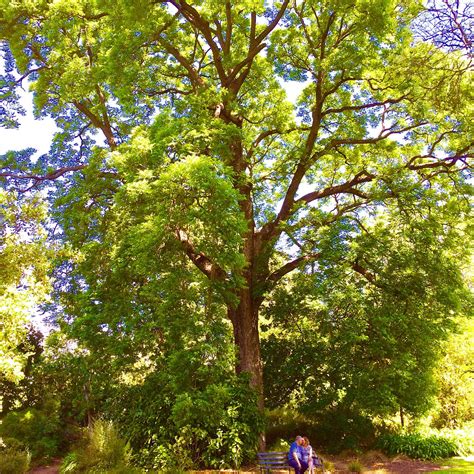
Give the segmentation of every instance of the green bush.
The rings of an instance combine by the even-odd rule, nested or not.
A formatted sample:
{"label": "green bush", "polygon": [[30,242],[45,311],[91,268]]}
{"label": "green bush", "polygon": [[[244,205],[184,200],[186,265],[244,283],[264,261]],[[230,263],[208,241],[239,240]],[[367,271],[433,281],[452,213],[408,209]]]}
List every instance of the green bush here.
{"label": "green bush", "polygon": [[447,458],[461,454],[457,443],[453,440],[447,437],[436,434],[425,435],[418,433],[406,433],[404,434],[395,434],[383,435],[379,440],[379,447],[386,453],[391,456],[399,454],[404,454],[414,459],[433,460]]}
{"label": "green bush", "polygon": [[465,456],[474,455],[474,427],[465,426],[463,429],[443,429],[436,432],[440,435],[455,443],[457,447],[458,455]]}
{"label": "green bush", "polygon": [[4,417],[0,426],[0,436],[7,436],[15,439],[24,444],[28,449],[33,459],[47,459],[56,456],[58,453],[62,435],[62,430],[59,418],[56,404],[51,402],[40,409],[32,408],[16,412],[10,412]]}
{"label": "green bush", "polygon": [[247,379],[233,377],[193,389],[188,388],[179,394],[167,392],[170,386],[162,383],[162,373],[149,378],[142,386],[132,387],[124,396],[120,406],[114,406],[114,418],[118,420],[123,433],[129,439],[134,452],[134,463],[148,469],[170,470],[175,473],[177,468],[183,470],[194,468],[237,468],[244,463],[255,459],[258,441],[258,435],[263,429],[263,419],[257,408],[256,393],[249,387]]}
{"label": "green bush", "polygon": [[84,442],[73,452],[67,455],[63,461],[60,470],[61,474],[84,472],[114,472],[118,473],[123,472],[133,472],[129,466],[131,451],[129,445],[120,436],[117,429],[112,422],[104,420],[98,420],[93,423],[92,427],[87,430]]}
{"label": "green bush", "polygon": [[20,447],[18,442],[12,439],[10,444],[7,439],[4,440],[0,439],[0,473],[5,474],[21,474],[26,473],[29,469],[31,458],[30,453],[25,449]]}

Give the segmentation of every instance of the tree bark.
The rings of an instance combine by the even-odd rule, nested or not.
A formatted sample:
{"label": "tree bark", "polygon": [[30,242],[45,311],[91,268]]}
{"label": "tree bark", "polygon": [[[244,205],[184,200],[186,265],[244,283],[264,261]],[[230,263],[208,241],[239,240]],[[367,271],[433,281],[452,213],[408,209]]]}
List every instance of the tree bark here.
{"label": "tree bark", "polygon": [[[242,289],[239,294],[239,303],[237,307],[228,307],[228,315],[233,324],[234,342],[237,351],[236,374],[247,373],[250,378],[250,386],[256,390],[258,398],[258,408],[263,413],[264,405],[263,378],[263,369],[260,351],[260,345],[258,321],[258,311],[260,304],[256,299],[252,297],[252,289],[250,286]],[[259,444],[258,448],[261,453],[266,450],[266,445],[265,432],[259,433]]]}
{"label": "tree bark", "polygon": [[233,325],[234,341],[238,352],[237,356],[236,373],[248,373],[250,377],[250,385],[257,391],[259,408],[263,409],[264,404],[263,393],[263,371],[260,350],[260,346],[258,322],[258,308],[256,303],[252,297],[250,288],[245,288],[240,291],[240,300],[238,306],[234,308],[228,307],[228,314]]}

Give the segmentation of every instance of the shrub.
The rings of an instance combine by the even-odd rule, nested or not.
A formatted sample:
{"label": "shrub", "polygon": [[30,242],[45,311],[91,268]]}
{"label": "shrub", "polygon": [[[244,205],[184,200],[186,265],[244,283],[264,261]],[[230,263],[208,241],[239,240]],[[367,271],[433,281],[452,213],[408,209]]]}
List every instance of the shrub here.
{"label": "shrub", "polygon": [[63,460],[61,464],[60,469],[61,474],[66,474],[78,472],[80,467],[79,466],[79,461],[78,456],[76,452],[72,452],[67,455]]}
{"label": "shrub", "polygon": [[348,464],[348,468],[349,472],[354,473],[359,473],[363,472],[363,466],[359,460],[353,460]]}
{"label": "shrub", "polygon": [[228,467],[235,468],[246,462],[255,460],[258,441],[258,435],[263,429],[263,421],[257,407],[256,393],[248,386],[248,380],[230,376],[230,380],[223,380],[176,394],[166,393],[167,385],[157,385],[158,379],[151,378],[140,387],[133,387],[124,400],[131,408],[118,410],[118,406],[113,409],[122,427],[134,450],[134,463],[149,469],[168,469],[172,472],[200,467],[219,469]]}
{"label": "shrub", "polygon": [[[304,435],[309,437],[314,448],[314,439],[313,434],[316,430],[315,426],[308,417],[304,417],[295,410],[282,408],[278,408],[270,411],[267,414],[267,419],[266,440],[268,445],[271,446],[287,443],[289,448],[289,443],[293,442],[297,435]],[[277,449],[281,451],[286,449]]]}
{"label": "shrub", "polygon": [[133,472],[129,465],[131,451],[129,445],[120,436],[116,428],[111,421],[98,420],[93,423],[92,427],[87,430],[85,442],[75,451],[67,455],[61,466],[60,470],[61,474],[83,472]]}
{"label": "shrub", "polygon": [[57,406],[54,402],[50,402],[40,409],[35,408],[31,408],[21,411],[8,413],[3,419],[0,425],[0,436],[7,436],[16,439],[25,445],[28,449],[33,459],[50,458],[58,454],[62,431],[57,410]]}
{"label": "shrub", "polygon": [[10,443],[6,440],[0,440],[0,473],[5,474],[21,474],[26,473],[29,469],[31,458],[30,453],[25,449],[20,447],[18,442],[14,440]]}
{"label": "shrub", "polygon": [[451,457],[460,454],[457,444],[452,440],[442,436],[433,434],[425,436],[419,433],[406,433],[404,434],[392,434],[382,436],[379,440],[379,447],[390,456],[401,454],[407,455],[411,458],[416,459],[433,460]]}
{"label": "shrub", "polygon": [[295,410],[291,410],[279,408],[268,413],[267,443],[270,447],[281,439],[292,441],[296,435],[303,435],[309,437],[312,447],[330,454],[338,453],[344,450],[358,451],[360,447],[366,448],[373,445],[375,437],[375,430],[371,420],[352,411],[339,409],[303,414],[299,413]]}

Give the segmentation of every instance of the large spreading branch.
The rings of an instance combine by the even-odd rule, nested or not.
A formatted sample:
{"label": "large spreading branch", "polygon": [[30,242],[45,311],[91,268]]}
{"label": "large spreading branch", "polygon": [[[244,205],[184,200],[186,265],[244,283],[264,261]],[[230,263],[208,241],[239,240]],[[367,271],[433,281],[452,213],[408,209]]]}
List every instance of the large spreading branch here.
{"label": "large spreading branch", "polygon": [[312,253],[300,256],[293,260],[288,262],[273,272],[267,277],[266,281],[266,285],[270,286],[278,282],[282,278],[289,273],[300,267],[316,261],[321,257],[321,253]]}
{"label": "large spreading branch", "polygon": [[225,271],[202,252],[196,250],[187,233],[181,229],[177,229],[175,232],[176,237],[181,244],[186,254],[198,269],[211,280],[217,280],[224,281],[226,277]]}
{"label": "large spreading branch", "polygon": [[296,206],[301,203],[305,203],[307,204],[319,199],[334,195],[343,194],[350,194],[364,198],[368,195],[355,187],[361,184],[370,182],[375,179],[376,175],[363,170],[354,176],[354,178],[342,184],[331,186],[321,190],[311,192],[304,195],[294,202]]}
{"label": "large spreading branch", "polygon": [[[77,172],[86,168],[87,168],[88,164],[79,164],[81,165],[68,166],[59,168],[49,173],[42,175],[28,173],[20,174],[10,171],[0,171],[0,178],[11,179],[15,181],[25,181],[32,182],[32,184],[26,188],[21,189],[19,188],[16,190],[21,193],[25,193],[37,187],[42,183],[49,181],[54,181],[68,173]],[[99,176],[117,179],[121,178],[118,174],[112,171],[101,171]]]}

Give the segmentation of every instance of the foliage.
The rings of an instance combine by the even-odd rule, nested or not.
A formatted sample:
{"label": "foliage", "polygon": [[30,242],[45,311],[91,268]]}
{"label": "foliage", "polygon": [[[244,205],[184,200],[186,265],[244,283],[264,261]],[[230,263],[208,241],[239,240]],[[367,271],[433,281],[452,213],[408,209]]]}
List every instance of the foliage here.
{"label": "foliage", "polygon": [[[259,433],[262,428],[262,420],[255,406],[255,393],[248,388],[245,380],[214,381],[201,388],[188,389],[178,394],[172,392],[171,381],[159,374],[148,377],[143,386],[136,386],[122,391],[120,400],[115,400],[111,413],[117,420],[134,449],[134,461],[144,467],[158,469],[185,469],[199,465],[219,468],[240,466],[242,462],[254,459]],[[148,395],[153,393],[153,399]]]}
{"label": "foliage", "polygon": [[24,376],[23,370],[30,355],[34,353],[28,341],[28,323],[35,306],[46,299],[49,288],[49,281],[47,273],[49,267],[44,225],[45,213],[45,206],[38,194],[21,199],[17,193],[0,190],[0,278],[0,377],[17,384]]}
{"label": "foliage", "polygon": [[[470,236],[454,226],[444,228],[447,245],[442,247],[437,239],[429,238],[420,222],[399,214],[394,208],[364,223],[365,233],[358,235],[351,221],[342,222],[339,228],[328,229],[326,259],[321,261],[317,269],[288,279],[273,291],[271,302],[262,310],[266,321],[263,326],[262,347],[268,404],[273,407],[286,404],[319,424],[319,438],[332,444],[333,434],[340,448],[355,448],[361,440],[370,441],[374,432],[372,418],[393,416],[400,411],[413,416],[423,415],[434,405],[437,388],[435,368],[442,353],[442,344],[454,326],[453,316],[464,311],[469,300],[468,291],[463,289],[462,276],[455,265],[463,260],[462,242]],[[451,202],[426,217],[425,224],[442,229],[455,202]],[[348,270],[347,260],[351,260],[351,253],[366,269],[363,275],[354,274]],[[374,246],[385,249],[380,255],[374,252]]]}
{"label": "foliage", "polygon": [[35,408],[29,408],[22,411],[8,413],[2,420],[0,427],[0,436],[7,436],[17,440],[26,446],[31,455],[34,460],[51,458],[58,454],[59,447],[60,447],[63,430],[59,420],[57,404],[53,401],[48,401],[41,409]]}
{"label": "foliage", "polygon": [[474,454],[474,428],[472,424],[467,424],[462,428],[454,429],[450,429],[446,428],[439,430],[434,430],[433,432],[450,440],[456,444],[459,455],[464,456],[470,456]]}
{"label": "foliage", "polygon": [[333,462],[326,460],[324,460],[324,472],[332,473],[335,472],[335,466]]}
{"label": "foliage", "polygon": [[27,334],[24,341],[17,349],[17,354],[26,354],[26,360],[23,367],[23,378],[18,382],[11,381],[4,375],[0,377],[0,392],[2,393],[1,400],[2,415],[6,414],[13,409],[20,410],[33,406],[45,397],[43,390],[40,397],[36,390],[37,380],[35,372],[41,357],[43,349],[42,345],[43,337],[40,331],[29,325]]}
{"label": "foliage", "polygon": [[268,446],[279,445],[285,447],[289,440],[294,440],[297,435],[304,435],[308,437],[313,447],[320,446],[320,437],[316,427],[312,420],[307,417],[302,416],[296,409],[290,408],[278,408],[266,411],[266,439]]}
{"label": "foliage", "polygon": [[290,446],[290,442],[284,439],[279,438],[271,444],[269,449],[267,450],[270,451],[289,451]]}
{"label": "foliage", "polygon": [[3,474],[23,474],[29,471],[31,456],[28,450],[23,447],[18,443],[14,442],[17,440],[11,440],[4,438],[5,439],[0,438],[0,472]]}
{"label": "foliage", "polygon": [[460,428],[464,423],[474,420],[474,326],[472,319],[466,318],[461,320],[457,329],[451,336],[443,348],[444,355],[436,369],[436,376],[439,381],[439,392],[437,398],[437,407],[432,423],[434,427],[439,428],[445,427],[450,428]]}
{"label": "foliage", "polygon": [[19,104],[19,96],[16,90],[17,86],[14,74],[12,74],[15,68],[14,60],[6,45],[0,45],[0,63],[2,71],[0,75],[0,127],[5,128],[14,128],[19,125],[18,116],[25,114],[24,108]]}
{"label": "foliage", "polygon": [[30,454],[26,451],[18,451],[11,448],[4,448],[0,450],[0,471],[3,474],[22,474],[28,472],[30,464]]}
{"label": "foliage", "polygon": [[404,454],[414,459],[422,459],[433,460],[453,457],[454,456],[464,455],[462,448],[456,439],[451,436],[446,436],[442,434],[429,434],[425,435],[420,433],[403,433],[399,434],[389,434],[381,436],[378,442],[381,449],[390,456],[398,454]]}
{"label": "foliage", "polygon": [[117,429],[112,422],[103,420],[96,420],[91,427],[87,429],[83,445],[64,459],[59,472],[64,473],[87,472],[133,472],[133,468],[128,466],[130,459],[130,449],[128,444],[120,436]]}

